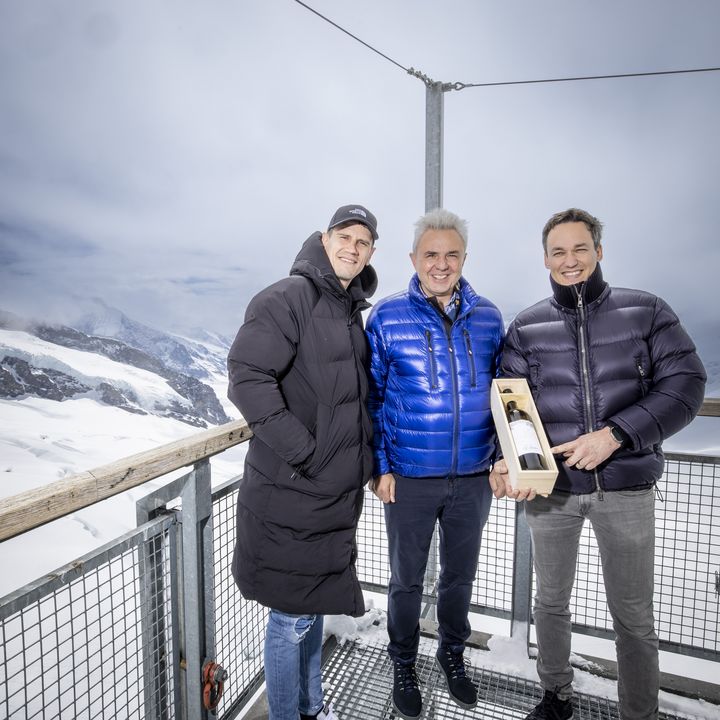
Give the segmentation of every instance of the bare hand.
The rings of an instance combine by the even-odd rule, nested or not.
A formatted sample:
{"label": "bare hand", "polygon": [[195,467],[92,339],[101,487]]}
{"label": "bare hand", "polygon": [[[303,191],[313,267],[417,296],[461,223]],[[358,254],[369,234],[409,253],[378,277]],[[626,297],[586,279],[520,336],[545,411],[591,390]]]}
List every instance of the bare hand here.
{"label": "bare hand", "polygon": [[552,454],[562,454],[566,458],[565,464],[570,467],[574,467],[581,470],[593,470],[610,457],[620,446],[610,433],[610,427],[605,427],[600,430],[584,434],[569,442],[551,448]]}
{"label": "bare hand", "polygon": [[495,498],[501,498],[506,496],[508,487],[511,487],[506,463],[504,459],[500,459],[494,464],[489,476],[489,483],[492,491]]}
{"label": "bare hand", "polygon": [[372,485],[371,488],[374,494],[385,504],[395,502],[395,475],[387,473],[376,477],[371,481]]}
{"label": "bare hand", "polygon": [[490,486],[496,498],[508,497],[517,501],[533,500],[537,494],[535,489],[514,489],[511,483],[509,476],[506,461],[500,458],[494,465],[489,477]]}

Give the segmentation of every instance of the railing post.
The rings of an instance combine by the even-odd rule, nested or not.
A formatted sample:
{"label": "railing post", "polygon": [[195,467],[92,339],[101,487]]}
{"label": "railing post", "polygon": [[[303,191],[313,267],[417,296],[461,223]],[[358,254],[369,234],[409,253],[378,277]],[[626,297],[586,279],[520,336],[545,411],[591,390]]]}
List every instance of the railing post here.
{"label": "railing post", "polygon": [[[172,700],[168,695],[171,674],[168,667],[168,637],[165,614],[166,587],[165,576],[166,551],[162,542],[155,537],[152,542],[158,542],[159,547],[150,545],[150,540],[139,545],[139,573],[144,687],[144,719],[149,720],[165,720],[176,715],[170,708],[180,707],[180,696],[178,684],[174,682],[175,696]],[[169,546],[167,550],[170,561],[170,577],[176,577],[178,552],[176,525],[169,528]],[[151,520],[156,514],[140,500],[136,506],[136,519],[138,527]],[[170,591],[172,609],[171,618],[178,618],[176,592]],[[174,628],[170,635],[174,648],[169,654],[172,659],[177,657],[177,633]]]}
{"label": "railing post", "polygon": [[215,657],[215,631],[212,519],[212,502],[209,461],[205,459],[195,464],[181,492],[182,508],[182,581],[179,585],[183,621],[181,625],[181,650],[184,662],[185,710],[184,717],[188,720],[207,720],[208,713],[203,704],[202,668],[205,662]]}
{"label": "railing post", "polygon": [[518,502],[516,508],[514,539],[513,585],[512,598],[511,623],[510,635],[512,639],[524,643],[529,649],[529,641],[531,610],[532,582],[532,551],[530,531],[525,516],[523,503]]}

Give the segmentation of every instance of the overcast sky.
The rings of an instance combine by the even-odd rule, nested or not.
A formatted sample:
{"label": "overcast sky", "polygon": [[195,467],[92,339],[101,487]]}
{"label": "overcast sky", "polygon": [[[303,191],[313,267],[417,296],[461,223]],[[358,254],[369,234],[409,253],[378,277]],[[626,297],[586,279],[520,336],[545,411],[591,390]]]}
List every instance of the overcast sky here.
{"label": "overcast sky", "polygon": [[[168,330],[200,326],[233,335],[251,295],[286,274],[305,236],[324,227],[338,204],[364,203],[378,216],[380,237],[373,263],[381,277],[377,298],[405,287],[412,269],[408,257],[413,223],[424,211],[425,85],[291,0],[189,2],[125,0],[0,0],[0,308],[52,317],[69,313],[87,297],[98,296],[139,320]],[[611,284],[648,289],[665,297],[684,319],[718,331],[720,141],[720,72],[468,89],[445,92],[444,205],[469,220],[470,243],[465,275],[478,292],[497,302],[506,318],[550,293],[540,242],[540,230],[550,214],[574,205],[585,208],[605,222],[603,273]],[[494,1],[470,0],[307,0],[310,5],[396,61],[443,82],[481,83],[720,66],[720,4],[715,0]]]}

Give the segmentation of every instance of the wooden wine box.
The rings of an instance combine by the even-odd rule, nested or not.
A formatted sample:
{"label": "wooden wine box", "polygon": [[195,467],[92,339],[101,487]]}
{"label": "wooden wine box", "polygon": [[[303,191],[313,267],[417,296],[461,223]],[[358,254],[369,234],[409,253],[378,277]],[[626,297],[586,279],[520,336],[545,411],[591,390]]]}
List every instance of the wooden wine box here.
{"label": "wooden wine box", "polygon": [[[558,473],[556,462],[550,450],[550,446],[526,380],[518,378],[493,379],[491,390],[491,409],[498,437],[508,469],[509,476],[514,489],[535,489],[538,494],[548,496],[553,489]],[[543,453],[544,462],[548,470],[525,470],[521,468],[507,418],[506,405],[511,400],[515,401],[519,409],[527,413],[537,433]],[[508,389],[512,392],[502,392]]]}

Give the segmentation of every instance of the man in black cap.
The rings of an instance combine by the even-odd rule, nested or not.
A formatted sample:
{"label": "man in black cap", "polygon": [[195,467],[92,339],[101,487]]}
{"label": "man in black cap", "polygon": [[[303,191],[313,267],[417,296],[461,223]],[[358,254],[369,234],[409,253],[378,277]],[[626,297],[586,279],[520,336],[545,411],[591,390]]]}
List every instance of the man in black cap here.
{"label": "man in black cap", "polygon": [[308,719],[339,720],[329,704],[324,703],[320,672],[323,614],[361,616],[366,608],[355,570],[357,522],[362,508],[363,489],[372,474],[371,423],[366,409],[367,387],[365,368],[367,345],[360,314],[377,285],[377,276],[369,263],[378,234],[376,216],[357,203],[337,209],[324,233],[314,232],[305,242],[290,271],[290,276],[261,291],[251,302],[228,357],[229,395],[253,431],[237,502],[237,535],[232,570],[243,596],[270,608],[265,645],[265,670],[270,720]]}

